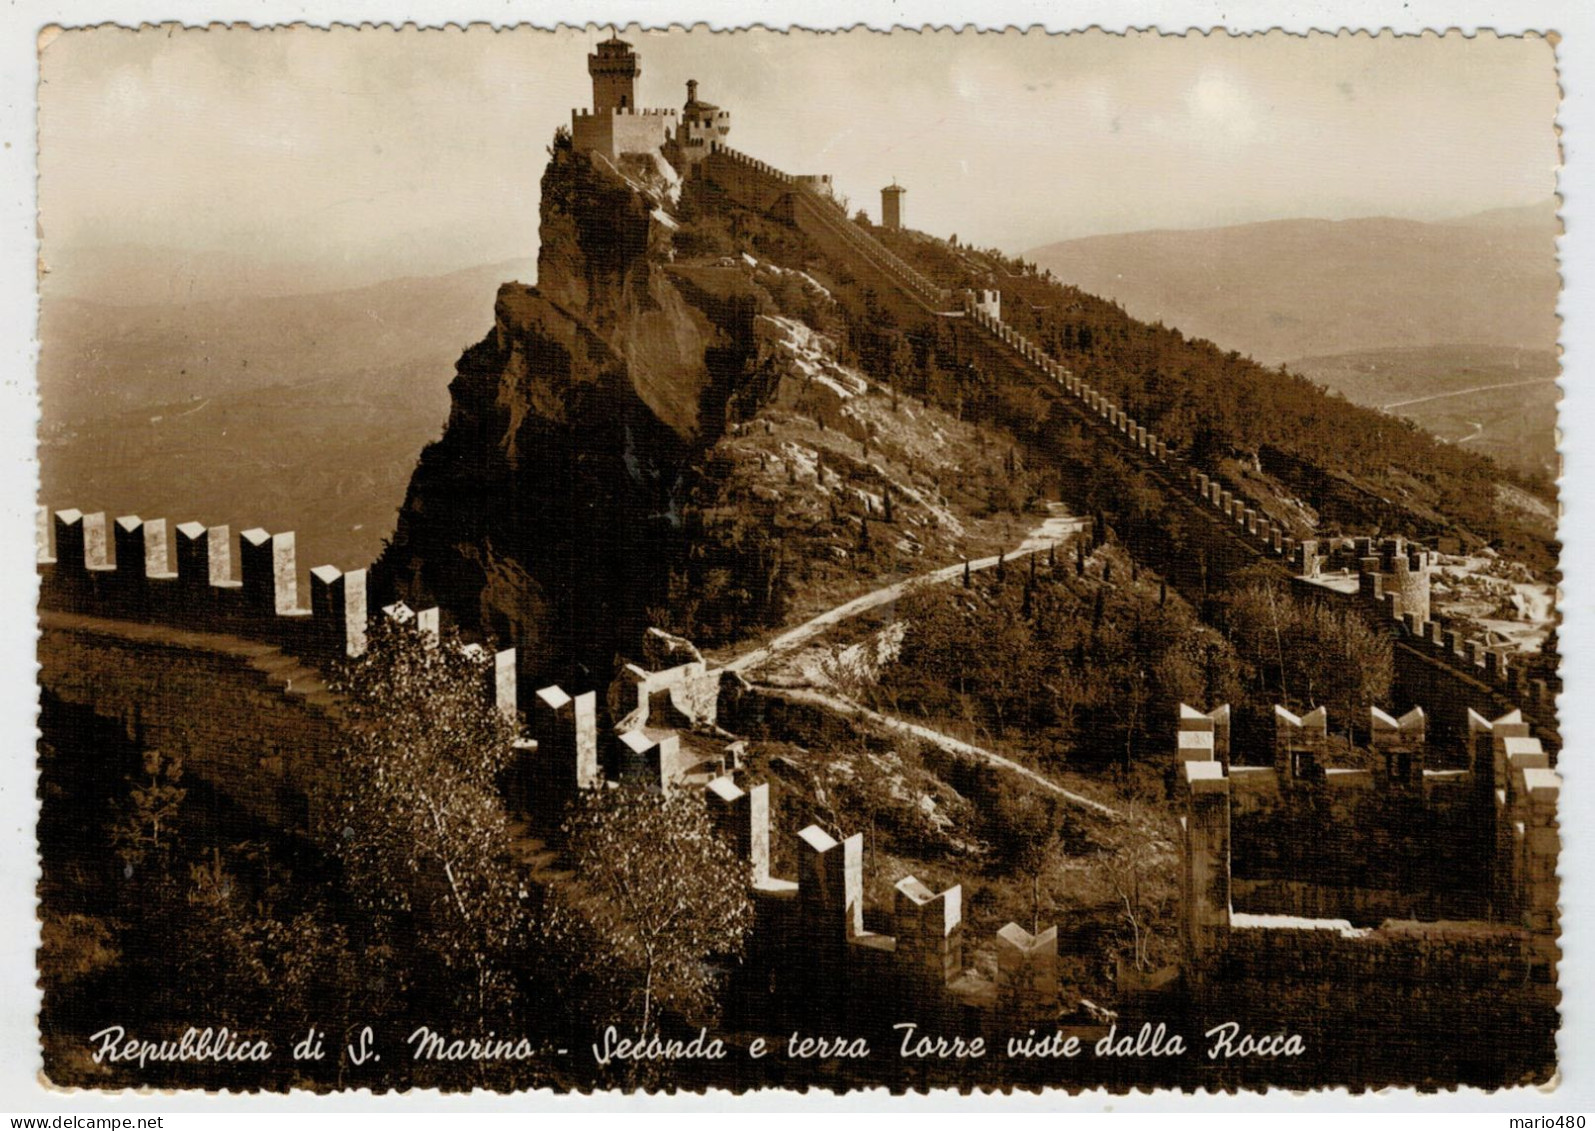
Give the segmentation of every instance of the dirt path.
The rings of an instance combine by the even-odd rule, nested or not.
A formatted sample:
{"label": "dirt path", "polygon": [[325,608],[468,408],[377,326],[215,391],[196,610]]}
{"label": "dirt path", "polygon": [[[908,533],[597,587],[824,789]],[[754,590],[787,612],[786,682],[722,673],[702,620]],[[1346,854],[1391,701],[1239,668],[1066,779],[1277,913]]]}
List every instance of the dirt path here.
{"label": "dirt path", "polygon": [[929,728],[878,712],[845,698],[809,689],[781,688],[761,688],[762,693],[794,701],[821,706],[841,714],[855,715],[892,730],[912,735],[947,752],[978,758],[992,765],[1018,774],[1058,795],[1071,804],[1113,819],[1120,817],[1119,811],[1066,789],[1042,775],[1006,757]]}
{"label": "dirt path", "polygon": [[[908,734],[950,753],[974,757],[1027,778],[1077,806],[1110,818],[1120,817],[1116,810],[1066,789],[1011,759],[924,726],[875,711],[846,698],[809,688],[778,688],[760,685],[763,693],[827,708],[841,714],[853,714],[892,730]],[[963,575],[964,563],[958,563],[875,590],[839,605],[784,633],[760,648],[727,662],[721,670],[749,673],[778,656],[800,647],[842,621],[896,600],[914,587],[951,581]],[[982,558],[967,563],[971,572],[994,568],[1000,560],[1015,560],[1047,550],[1085,527],[1086,520],[1069,514],[1061,503],[1048,504],[1048,519],[1029,533],[1019,547],[1005,555]]]}
{"label": "dirt path", "polygon": [[[954,580],[962,576],[965,563],[958,563],[886,586],[839,605],[778,636],[762,647],[728,661],[721,670],[746,673],[763,665],[777,656],[801,646],[843,621],[899,599],[912,588]],[[1004,555],[986,557],[970,561],[967,566],[973,572],[994,568],[1000,560],[1012,561],[1046,550],[1070,535],[1083,529],[1087,520],[1068,514],[1061,504],[1049,504],[1049,516],[1042,525],[1031,531],[1020,546]]]}
{"label": "dirt path", "polygon": [[1557,378],[1552,377],[1512,382],[1488,384],[1418,397],[1382,405],[1382,409],[1389,410],[1479,392],[1541,385],[1555,382]]}

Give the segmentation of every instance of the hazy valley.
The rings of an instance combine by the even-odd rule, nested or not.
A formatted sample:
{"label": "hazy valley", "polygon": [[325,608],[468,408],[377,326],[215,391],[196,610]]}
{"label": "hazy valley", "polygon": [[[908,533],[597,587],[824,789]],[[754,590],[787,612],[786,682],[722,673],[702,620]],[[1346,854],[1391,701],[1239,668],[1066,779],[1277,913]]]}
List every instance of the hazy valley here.
{"label": "hazy valley", "polygon": [[448,408],[448,383],[461,348],[479,339],[491,323],[492,298],[502,280],[533,276],[533,262],[510,260],[429,278],[400,279],[357,289],[311,294],[120,305],[60,295],[48,284],[41,312],[41,498],[56,506],[297,530],[305,554],[352,568],[373,558],[388,533],[419,449],[441,431]]}

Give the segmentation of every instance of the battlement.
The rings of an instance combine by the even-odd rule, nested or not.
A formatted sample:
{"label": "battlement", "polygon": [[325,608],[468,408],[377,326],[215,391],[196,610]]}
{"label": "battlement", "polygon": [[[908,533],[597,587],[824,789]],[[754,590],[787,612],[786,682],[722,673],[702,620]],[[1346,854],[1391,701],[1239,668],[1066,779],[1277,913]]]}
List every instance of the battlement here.
{"label": "battlement", "polygon": [[1295,537],[1287,520],[1272,518],[1215,477],[1193,466],[1089,382],[1077,377],[1000,318],[1000,300],[989,302],[983,292],[963,292],[963,322],[976,328],[1016,363],[1056,384],[1078,407],[1085,419],[1104,431],[1135,460],[1210,517],[1228,540],[1258,561],[1274,563],[1294,576],[1301,592],[1350,600],[1396,637],[1398,674],[1447,729],[1457,729],[1462,721],[1455,711],[1440,709],[1460,698],[1514,705],[1531,714],[1549,747],[1556,748],[1555,689],[1547,680],[1532,678],[1514,662],[1512,650],[1467,637],[1432,617],[1429,574],[1438,556],[1427,548],[1400,538],[1350,538],[1323,540]]}
{"label": "battlement", "polygon": [[760,175],[784,185],[797,185],[797,178],[729,146],[721,142],[713,142],[712,153],[724,156],[735,163]]}
{"label": "battlement", "polygon": [[326,660],[360,655],[364,651],[367,620],[366,572],[321,565],[309,571],[309,606],[303,601],[295,535],[252,528],[233,536],[228,527],[185,522],[171,528],[166,520],[122,515],[108,525],[105,514],[66,509],[51,513],[40,507],[36,526],[42,607],[116,619],[169,624],[264,641],[310,657]]}
{"label": "battlement", "polygon": [[830,191],[829,175],[793,176],[720,142],[714,142],[711,153],[724,157],[734,165],[763,179],[769,186],[800,190],[803,200],[814,203],[810,218],[853,253],[906,289],[920,305],[933,312],[945,310],[951,302],[951,292],[937,286],[849,219]]}
{"label": "battlement", "polygon": [[[1378,766],[1334,767],[1327,760],[1329,719],[1321,708],[1301,717],[1276,706],[1272,765],[1222,764],[1216,735],[1229,724],[1227,707],[1206,714],[1182,705],[1178,717],[1177,792],[1182,813],[1182,929],[1189,959],[1198,969],[1217,961],[1236,931],[1335,931],[1341,938],[1387,937],[1394,919],[1465,928],[1476,936],[1521,932],[1543,985],[1555,986],[1559,777],[1517,710],[1491,720],[1470,711],[1470,733],[1459,768],[1430,768],[1449,761],[1430,747],[1425,715],[1417,708],[1400,716],[1371,708],[1366,732]],[[1397,800],[1403,796],[1423,804],[1419,810]],[[1344,841],[1345,853],[1327,850]]]}
{"label": "battlement", "polygon": [[615,117],[677,117],[679,112],[674,108],[641,108],[616,106],[606,109],[594,109],[572,108],[572,119]]}
{"label": "battlement", "polygon": [[1035,935],[1010,922],[993,939],[997,957],[995,980],[970,970],[966,966],[962,886],[956,884],[939,892],[910,874],[893,884],[893,904],[884,909],[889,935],[865,927],[863,836],[857,833],[841,839],[815,824],[797,833],[797,879],[772,876],[768,784],[739,785],[730,775],[711,780],[705,790],[712,816],[746,862],[759,919],[754,933],[764,946],[778,946],[782,968],[775,970],[811,1009],[842,1015],[853,991],[895,995],[921,1015],[956,1017],[973,1010],[989,1022],[1056,1019],[1060,1013],[1056,926]]}
{"label": "battlement", "polygon": [[[131,623],[169,626],[186,632],[212,634],[268,644],[322,668],[365,654],[372,617],[381,615],[437,639],[441,620],[438,609],[412,610],[401,602],[376,610],[368,608],[366,569],[344,571],[330,564],[308,570],[308,607],[303,601],[295,534],[252,528],[233,536],[228,526],[185,522],[171,528],[167,520],[122,516],[107,524],[105,514],[68,509],[51,513],[41,506],[36,517],[36,555],[41,580],[40,609]],[[517,718],[517,653],[513,648],[491,652],[476,644],[468,646],[492,673],[487,693],[506,716]]]}
{"label": "battlement", "polygon": [[1293,565],[1299,590],[1307,594],[1354,605],[1375,623],[1385,625],[1413,654],[1505,699],[1534,715],[1542,730],[1554,731],[1555,690],[1547,680],[1533,677],[1517,662],[1515,650],[1469,635],[1432,615],[1430,600],[1430,572],[1440,556],[1424,546],[1398,538],[1386,538],[1376,545],[1370,537],[1304,541],[1297,549]]}
{"label": "battlement", "polygon": [[628,153],[658,153],[670,136],[677,117],[675,109],[640,109],[625,105],[592,110],[572,109],[572,146],[579,152],[597,152],[613,162]]}

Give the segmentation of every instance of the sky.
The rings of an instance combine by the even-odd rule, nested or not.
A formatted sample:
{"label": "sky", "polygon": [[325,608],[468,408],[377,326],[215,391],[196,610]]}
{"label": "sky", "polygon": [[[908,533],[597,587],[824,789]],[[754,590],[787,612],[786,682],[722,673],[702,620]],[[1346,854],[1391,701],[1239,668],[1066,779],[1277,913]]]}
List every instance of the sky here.
{"label": "sky", "polygon": [[[687,78],[700,79],[700,96],[733,112],[730,144],[791,173],[830,172],[853,204],[879,217],[879,188],[894,180],[907,187],[905,224],[1014,253],[1057,240],[1121,231],[1205,227],[1293,217],[1439,219],[1544,201],[1556,190],[1558,89],[1553,45],[1540,38],[1205,35],[904,32],[790,33],[622,30],[641,56],[640,105],[680,107]],[[260,258],[314,276],[367,281],[536,255],[540,177],[553,131],[592,98],[585,54],[609,29],[148,29],[65,31],[48,40],[41,54],[39,190],[43,258],[115,243]]]}

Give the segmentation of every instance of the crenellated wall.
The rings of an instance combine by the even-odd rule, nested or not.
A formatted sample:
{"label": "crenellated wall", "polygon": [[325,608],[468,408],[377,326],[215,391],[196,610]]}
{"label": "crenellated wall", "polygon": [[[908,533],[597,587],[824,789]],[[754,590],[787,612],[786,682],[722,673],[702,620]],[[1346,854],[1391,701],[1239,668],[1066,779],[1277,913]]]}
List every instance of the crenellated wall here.
{"label": "crenellated wall", "polygon": [[[1271,564],[1294,579],[1299,592],[1353,603],[1395,636],[1396,692],[1403,700],[1423,704],[1436,730],[1454,737],[1464,733],[1470,704],[1500,712],[1521,709],[1553,753],[1561,747],[1555,712],[1556,687],[1544,679],[1530,679],[1507,651],[1464,636],[1431,619],[1428,576],[1435,556],[1425,548],[1389,538],[1376,547],[1368,537],[1325,542],[1293,536],[1285,524],[1270,519],[1205,472],[1184,462],[1176,452],[1086,381],[1075,376],[1028,339],[1002,322],[984,296],[967,291],[958,324],[980,335],[979,349],[1048,380],[1061,390],[1094,435],[1114,444],[1129,460],[1195,513],[1205,530],[1222,538],[1209,563],[1221,577],[1244,565]],[[1330,574],[1350,556],[1357,568]]]}
{"label": "crenellated wall", "polygon": [[572,108],[572,143],[577,152],[597,151],[615,162],[623,153],[657,153],[677,128],[677,111],[673,109],[642,109],[617,107],[609,110],[590,110]]}
{"label": "crenellated wall", "polygon": [[41,608],[135,622],[166,624],[194,631],[224,634],[271,644],[299,655],[325,660],[362,654],[365,646],[366,570],[342,571],[328,564],[309,571],[309,593],[301,591],[294,533],[251,528],[233,536],[227,526],[184,522],[171,529],[166,520],[123,516],[108,523],[105,514],[66,509],[51,513],[39,509],[37,558],[41,579]]}
{"label": "crenellated wall", "polygon": [[1328,719],[1321,710],[1301,718],[1277,708],[1275,741],[1262,765],[1243,766],[1233,750],[1226,765],[1215,753],[1227,744],[1228,709],[1205,714],[1181,707],[1177,753],[1182,834],[1182,925],[1190,977],[1199,982],[1239,954],[1288,966],[1278,955],[1300,946],[1320,963],[1327,944],[1345,967],[1389,972],[1387,959],[1443,979],[1448,945],[1485,951],[1523,970],[1522,983],[1542,998],[1554,998],[1558,949],[1558,778],[1538,740],[1516,710],[1491,721],[1472,713],[1460,769],[1430,768],[1457,758],[1431,750],[1421,711],[1397,717],[1375,709],[1368,723],[1375,768],[1328,765]]}
{"label": "crenellated wall", "polygon": [[1502,713],[1515,709],[1521,710],[1553,754],[1561,747],[1555,711],[1555,689],[1546,680],[1531,677],[1512,649],[1469,637],[1431,614],[1430,575],[1439,555],[1422,546],[1398,538],[1374,539],[1361,537],[1306,543],[1298,549],[1295,584],[1300,594],[1357,608],[1374,623],[1387,626],[1397,636],[1395,692],[1402,700],[1426,704],[1434,729],[1453,739],[1467,732],[1470,705]]}
{"label": "crenellated wall", "polygon": [[878,1009],[890,1005],[895,1019],[933,1020],[978,1032],[1072,1014],[1081,1003],[1061,1000],[1056,926],[1034,934],[1011,922],[993,938],[997,959],[994,980],[968,968],[961,884],[937,892],[910,874],[894,884],[892,906],[884,910],[890,934],[865,928],[863,836],[855,833],[840,840],[815,824],[797,834],[797,878],[788,879],[772,876],[769,788],[765,782],[740,785],[728,775],[709,782],[706,791],[714,818],[749,864],[756,923],[750,964],[778,983],[778,992],[799,1001],[799,1012],[818,1019],[856,1015],[860,998],[867,995]]}
{"label": "crenellated wall", "polygon": [[[743,205],[761,212],[773,212],[814,240],[828,255],[850,264],[862,276],[883,285],[880,298],[893,306],[894,312],[920,322],[950,308],[953,295],[919,273],[848,217],[830,191],[829,177],[792,176],[723,144],[715,144],[711,158],[702,165],[709,179]],[[892,301],[897,294],[909,300],[900,311]]]}
{"label": "crenellated wall", "polygon": [[[259,817],[290,831],[311,835],[336,791],[339,700],[327,687],[324,671],[338,661],[364,654],[371,615],[390,617],[437,638],[439,610],[412,611],[401,603],[377,611],[367,608],[366,572],[322,565],[300,574],[294,533],[251,528],[234,536],[226,526],[167,520],[39,509],[37,559],[40,576],[40,684],[47,692],[124,722],[143,744],[181,755],[187,767]],[[516,653],[468,646],[483,661],[484,695],[509,717],[518,717]]]}
{"label": "crenellated wall", "polygon": [[[67,510],[41,519],[41,684],[52,694],[122,721],[140,742],[181,756],[187,768],[262,819],[311,838],[326,837],[336,818],[340,702],[322,680],[321,666],[364,652],[368,625],[362,571],[311,570],[311,608],[302,607],[293,535],[250,530],[233,539],[226,528],[183,523],[172,544],[166,523]],[[812,824],[798,835],[798,874],[792,880],[771,875],[769,786],[733,780],[734,757],[706,755],[702,737],[667,729],[671,721],[712,730],[721,676],[697,659],[653,672],[630,664],[616,681],[617,695],[631,689],[635,704],[603,735],[595,691],[573,695],[554,685],[535,692],[524,712],[516,699],[515,654],[466,645],[483,663],[486,696],[523,725],[510,800],[546,832],[554,832],[569,800],[613,781],[664,790],[703,788],[713,818],[746,859],[757,918],[751,966],[768,976],[794,1016],[841,1018],[858,992],[910,1015],[977,1031],[1026,1018],[1057,1018],[1060,1004],[1055,928],[1034,935],[1011,923],[992,942],[998,957],[995,980],[967,969],[960,886],[936,892],[911,875],[897,881],[887,933],[865,929],[863,836],[836,837]],[[376,612],[436,639],[439,613],[395,604]]]}

